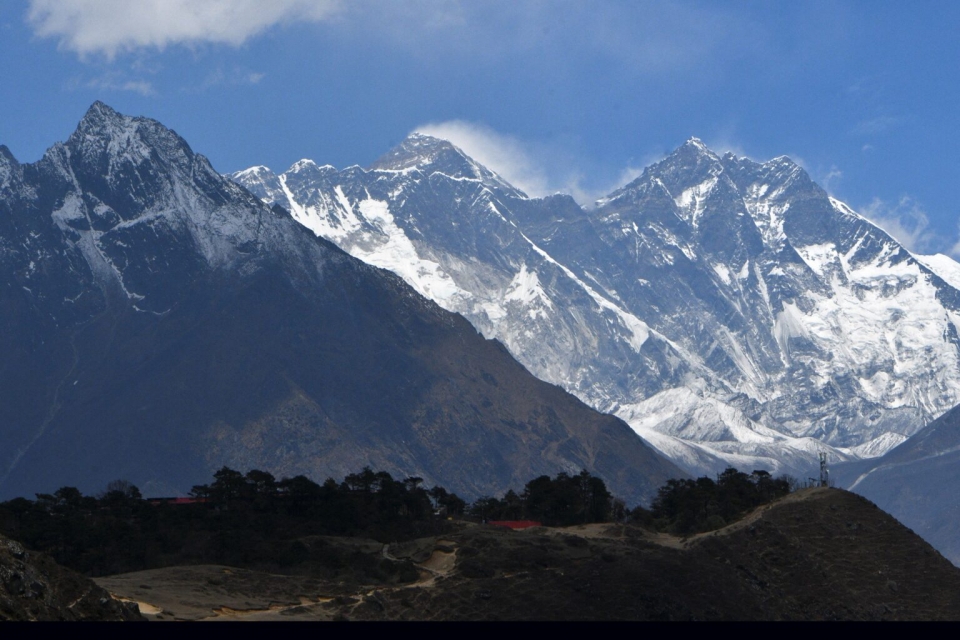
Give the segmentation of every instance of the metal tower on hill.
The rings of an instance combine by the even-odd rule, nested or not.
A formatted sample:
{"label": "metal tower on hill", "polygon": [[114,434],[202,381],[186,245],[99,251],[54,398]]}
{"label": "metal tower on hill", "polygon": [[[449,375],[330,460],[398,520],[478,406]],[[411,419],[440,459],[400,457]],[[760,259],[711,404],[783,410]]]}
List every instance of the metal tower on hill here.
{"label": "metal tower on hill", "polygon": [[819,479],[819,487],[829,487],[829,471],[827,465],[827,456],[826,452],[821,452],[818,454],[820,470]]}

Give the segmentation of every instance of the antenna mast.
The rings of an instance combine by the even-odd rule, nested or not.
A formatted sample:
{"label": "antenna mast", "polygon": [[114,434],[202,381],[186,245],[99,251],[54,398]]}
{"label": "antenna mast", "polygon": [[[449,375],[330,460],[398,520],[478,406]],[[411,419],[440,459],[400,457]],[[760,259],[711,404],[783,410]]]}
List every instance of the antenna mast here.
{"label": "antenna mast", "polygon": [[827,465],[827,453],[822,451],[818,453],[820,470],[819,481],[819,487],[829,487],[829,471]]}

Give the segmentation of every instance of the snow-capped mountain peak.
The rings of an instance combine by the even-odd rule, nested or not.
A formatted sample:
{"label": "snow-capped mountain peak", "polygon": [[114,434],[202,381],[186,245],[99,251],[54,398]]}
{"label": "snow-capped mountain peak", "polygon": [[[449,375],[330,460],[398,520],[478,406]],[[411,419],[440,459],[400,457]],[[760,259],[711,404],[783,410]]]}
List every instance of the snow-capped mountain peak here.
{"label": "snow-capped mountain peak", "polygon": [[56,225],[75,238],[76,245],[101,282],[117,288],[141,312],[164,313],[180,293],[169,273],[180,273],[180,287],[188,287],[193,275],[207,268],[234,267],[257,256],[264,247],[283,245],[285,230],[266,222],[277,214],[233,182],[216,172],[205,157],[194,152],[180,136],[153,119],[121,115],[99,101],[91,107],[67,142],[53,145],[37,165],[47,180],[58,186],[57,206],[51,214]]}
{"label": "snow-capped mountain peak", "polygon": [[82,134],[101,132],[105,129],[123,127],[125,123],[131,119],[121,114],[101,101],[96,100],[89,108],[80,121],[75,132]]}
{"label": "snow-capped mountain peak", "polygon": [[[694,137],[586,212],[568,198],[526,198],[448,142],[415,133],[366,171],[345,171],[309,180],[289,172],[280,177],[284,200],[299,220],[354,255],[394,271],[446,308],[464,314],[484,335],[501,340],[532,373],[569,390],[597,409],[616,412],[680,464],[697,473],[731,464],[804,474],[823,446],[838,460],[879,455],[960,400],[960,293],[932,266],[918,263],[893,238],[817,186],[802,167],[784,155],[765,162],[715,153]],[[235,176],[264,199],[271,197],[263,182]]]}
{"label": "snow-capped mountain peak", "polygon": [[698,149],[704,153],[712,153],[712,151],[704,144],[702,140],[694,136],[692,136],[686,140],[683,147],[690,147]]}
{"label": "snow-capped mountain peak", "polygon": [[396,147],[385,154],[370,166],[370,170],[399,172],[403,173],[416,170],[428,175],[441,174],[450,178],[475,181],[517,197],[527,197],[522,192],[489,169],[478,163],[449,141],[415,131]]}
{"label": "snow-capped mountain peak", "polygon": [[268,167],[260,165],[261,166],[255,166],[235,173],[234,175],[240,178],[262,178],[275,175]]}
{"label": "snow-capped mountain peak", "polygon": [[370,166],[370,169],[401,171],[414,168],[420,169],[434,165],[439,169],[445,167],[455,167],[457,171],[466,170],[467,175],[458,177],[471,177],[476,179],[480,177],[478,169],[473,162],[464,152],[447,140],[414,131],[405,140],[382,156]]}
{"label": "snow-capped mountain peak", "polygon": [[333,166],[328,164],[320,166],[317,163],[310,159],[301,159],[293,164],[287,171],[288,174],[314,174],[312,173],[327,174],[334,173],[337,171]]}

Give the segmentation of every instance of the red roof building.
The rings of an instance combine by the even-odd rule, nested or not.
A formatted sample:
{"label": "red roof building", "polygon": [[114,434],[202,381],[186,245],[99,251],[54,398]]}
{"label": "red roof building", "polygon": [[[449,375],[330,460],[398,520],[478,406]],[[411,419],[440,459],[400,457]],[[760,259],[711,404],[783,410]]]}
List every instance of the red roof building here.
{"label": "red roof building", "polygon": [[515,530],[523,529],[542,526],[542,523],[537,521],[527,521],[489,521],[488,524],[496,526],[500,526]]}

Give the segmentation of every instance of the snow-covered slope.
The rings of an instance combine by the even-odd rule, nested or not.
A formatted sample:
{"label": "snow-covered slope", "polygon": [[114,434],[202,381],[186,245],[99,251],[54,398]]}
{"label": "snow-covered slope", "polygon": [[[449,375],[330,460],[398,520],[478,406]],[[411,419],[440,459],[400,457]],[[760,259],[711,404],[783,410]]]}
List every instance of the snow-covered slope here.
{"label": "snow-covered slope", "polygon": [[934,254],[932,255],[913,255],[917,260],[936,274],[952,287],[960,290],[960,263],[950,257],[943,254]]}
{"label": "snow-covered slope", "polygon": [[[500,339],[537,377],[560,384],[596,406],[611,409],[622,397],[631,396],[641,389],[644,396],[708,373],[701,365],[689,365],[685,356],[586,276],[580,278],[519,229],[517,208],[583,214],[572,198],[563,196],[542,200],[530,199],[444,141],[416,134],[369,170],[351,167],[341,172],[301,160],[280,176],[258,169],[235,174],[233,178],[267,201],[287,207],[298,221],[361,260],[396,272],[413,287],[448,310],[464,314],[486,337]],[[623,372],[608,390],[611,379],[604,371],[613,365]]]}
{"label": "snow-covered slope", "polygon": [[694,472],[713,471],[728,464],[804,474],[822,448],[837,461],[881,455],[960,400],[960,362],[957,326],[960,295],[943,268],[915,259],[891,237],[819,188],[800,167],[784,156],[761,164],[729,154],[720,157],[694,138],[586,212],[567,196],[529,198],[443,140],[415,134],[367,170],[354,167],[341,171],[302,160],[280,176],[260,167],[232,177],[264,199],[290,209],[296,219],[355,256],[392,271],[446,308],[463,314],[488,337],[497,337],[537,376],[568,389],[598,409],[616,413],[676,461]]}

